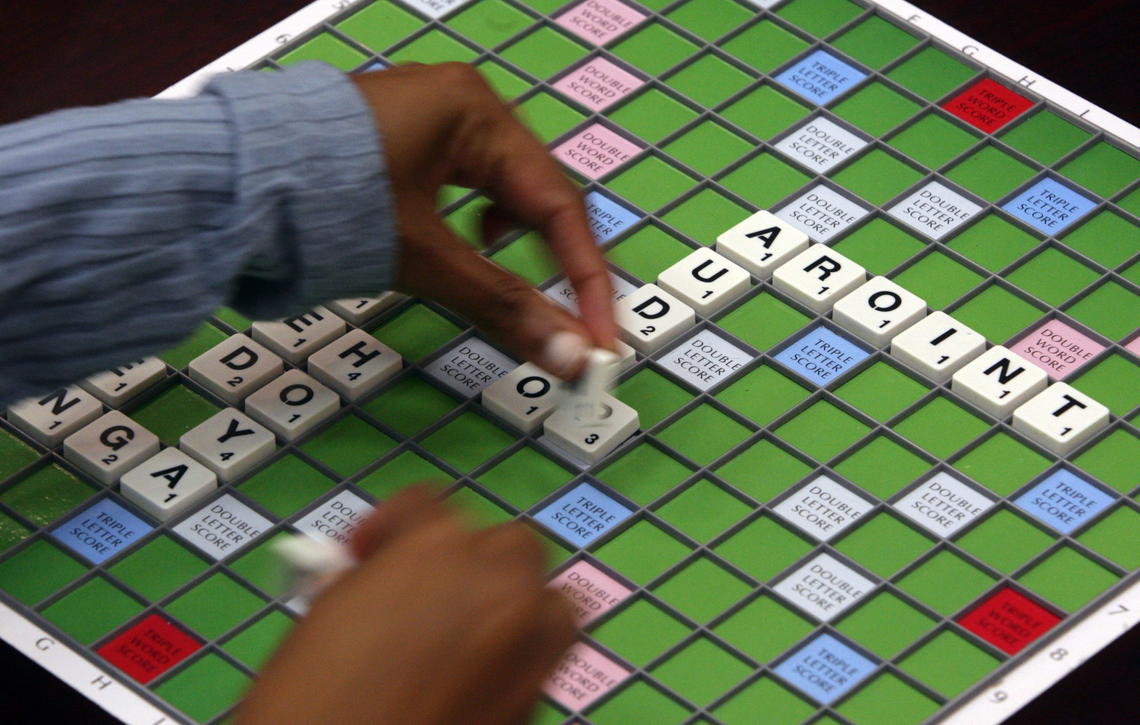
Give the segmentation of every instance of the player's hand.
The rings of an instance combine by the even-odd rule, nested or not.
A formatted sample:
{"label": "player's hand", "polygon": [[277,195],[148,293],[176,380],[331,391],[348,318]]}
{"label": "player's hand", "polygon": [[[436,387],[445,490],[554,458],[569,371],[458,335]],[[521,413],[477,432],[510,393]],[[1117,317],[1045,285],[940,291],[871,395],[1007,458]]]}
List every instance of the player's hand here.
{"label": "player's hand", "polygon": [[[400,248],[397,289],[414,295],[432,298],[463,314],[515,352],[563,378],[573,377],[582,369],[589,346],[611,347],[615,331],[610,282],[603,259],[590,232],[580,192],[559,168],[542,144],[518,121],[475,69],[459,62],[431,66],[411,65],[352,77],[372,108],[383,139],[396,211]],[[445,183],[481,189],[494,201],[482,224],[486,243],[504,229],[504,220],[538,229],[577,291],[581,318],[576,318],[535,290],[530,284],[480,256],[450,230],[435,211],[439,190]]]}
{"label": "player's hand", "polygon": [[538,697],[541,682],[573,638],[574,626],[568,603],[555,591],[544,587],[543,553],[535,536],[519,523],[479,531],[466,528],[456,514],[424,489],[412,488],[383,503],[358,531],[352,543],[361,563],[325,591],[269,663],[239,712],[239,725],[456,725],[516,725],[525,722]]}

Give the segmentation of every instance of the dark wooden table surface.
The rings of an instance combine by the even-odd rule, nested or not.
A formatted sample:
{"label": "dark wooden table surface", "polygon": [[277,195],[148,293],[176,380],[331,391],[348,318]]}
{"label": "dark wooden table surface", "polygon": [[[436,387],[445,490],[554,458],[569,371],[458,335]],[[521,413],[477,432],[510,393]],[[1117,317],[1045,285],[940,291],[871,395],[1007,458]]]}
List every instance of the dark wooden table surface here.
{"label": "dark wooden table surface", "polygon": [[[100,104],[131,97],[153,95],[301,7],[306,0],[86,0],[57,3],[0,1],[0,24],[5,32],[0,47],[0,124],[65,107]],[[911,0],[918,6],[1042,75],[1131,122],[1140,122],[1136,74],[1137,6],[1134,0],[1094,0],[1064,3],[1047,0]],[[1135,629],[1008,721],[1017,725],[1062,724],[1110,725],[1140,722],[1140,627]],[[9,722],[99,722],[81,698],[3,645],[0,658],[0,719]]]}

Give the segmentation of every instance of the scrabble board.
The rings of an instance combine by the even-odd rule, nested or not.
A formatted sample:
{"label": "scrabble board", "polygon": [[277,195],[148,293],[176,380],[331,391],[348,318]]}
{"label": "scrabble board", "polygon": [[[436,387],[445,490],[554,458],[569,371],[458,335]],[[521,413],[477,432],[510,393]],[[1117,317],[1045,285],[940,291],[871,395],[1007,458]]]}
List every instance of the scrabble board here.
{"label": "scrabble board", "polygon": [[[611,267],[627,353],[604,421],[589,429],[557,406],[562,384],[508,356],[446,308],[399,296],[333,301],[289,321],[255,322],[223,309],[176,348],[11,407],[0,420],[0,635],[125,722],[221,722],[306,605],[286,592],[271,546],[292,532],[341,542],[375,502],[414,480],[429,479],[476,523],[522,520],[539,534],[549,555],[551,583],[574,601],[583,634],[549,677],[535,723],[997,723],[1132,626],[1140,609],[1140,357],[1140,131],[904,2],[853,0],[321,0],[170,89],[168,96],[192,94],[214,72],[276,69],[313,58],[353,72],[409,61],[474,63],[583,188],[594,231]],[[533,232],[502,240],[484,253],[572,309],[575,299]],[[486,200],[475,191],[446,189],[439,208],[461,235],[473,241]]]}

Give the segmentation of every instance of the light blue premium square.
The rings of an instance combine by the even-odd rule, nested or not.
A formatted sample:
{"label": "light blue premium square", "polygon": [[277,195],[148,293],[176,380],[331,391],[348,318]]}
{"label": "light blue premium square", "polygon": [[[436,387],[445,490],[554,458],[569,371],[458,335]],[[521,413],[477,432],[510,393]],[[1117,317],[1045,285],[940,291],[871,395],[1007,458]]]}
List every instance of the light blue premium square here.
{"label": "light blue premium square", "polygon": [[583,482],[562,495],[535,515],[535,519],[566,540],[584,548],[630,516],[632,511],[591,484]]}
{"label": "light blue premium square", "polygon": [[775,77],[775,80],[802,97],[819,105],[825,104],[866,78],[868,75],[824,50],[820,49],[809,54]]}
{"label": "light blue premium square", "polygon": [[51,534],[55,539],[92,563],[99,564],[119,552],[133,545],[154,528],[111,499],[105,498],[77,514],[54,529]]}
{"label": "light blue premium square", "polygon": [[613,237],[622,233],[641,217],[597,190],[586,194],[584,199],[590,225],[598,244],[603,244],[607,242]]}
{"label": "light blue premium square", "polygon": [[1044,177],[1030,186],[1004,205],[1005,210],[1044,233],[1054,236],[1087,214],[1096,206],[1094,202],[1066,185],[1050,177]]}
{"label": "light blue premium square", "polygon": [[820,387],[826,386],[845,372],[868,357],[870,352],[859,345],[839,335],[822,325],[817,325],[776,355],[775,359],[800,377]]}
{"label": "light blue premium square", "polygon": [[1014,503],[1023,510],[1062,533],[1068,534],[1107,508],[1114,499],[1074,472],[1063,468],[1053,473],[1016,499]]}
{"label": "light blue premium square", "polygon": [[829,704],[842,696],[873,672],[875,664],[832,635],[824,633],[810,641],[774,669],[775,673],[802,692],[823,704]]}

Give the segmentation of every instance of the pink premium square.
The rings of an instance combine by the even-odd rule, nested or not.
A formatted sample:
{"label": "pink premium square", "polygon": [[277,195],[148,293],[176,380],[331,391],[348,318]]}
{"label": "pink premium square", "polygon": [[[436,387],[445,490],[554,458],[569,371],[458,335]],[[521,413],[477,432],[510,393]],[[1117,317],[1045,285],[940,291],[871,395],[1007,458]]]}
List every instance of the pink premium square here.
{"label": "pink premium square", "polygon": [[1012,351],[1042,369],[1053,379],[1062,379],[1078,369],[1102,351],[1105,347],[1060,320],[1053,319],[1047,322],[1009,346]]}
{"label": "pink premium square", "polygon": [[610,610],[631,594],[631,590],[604,573],[585,560],[580,560],[553,579],[548,586],[556,589],[569,599],[573,606],[578,626],[581,627]]}
{"label": "pink premium square", "polygon": [[599,111],[616,102],[643,85],[644,81],[629,73],[604,58],[594,58],[587,61],[553,84],[553,87],[569,98],[582,104],[595,111]]}
{"label": "pink premium square", "polygon": [[557,24],[591,43],[602,45],[632,28],[645,19],[645,15],[616,0],[585,0],[555,19]]}
{"label": "pink premium square", "polygon": [[1140,335],[1127,345],[1126,344],[1125,349],[1134,354],[1140,357]]}
{"label": "pink premium square", "polygon": [[572,711],[580,711],[629,677],[629,672],[587,644],[578,641],[567,651],[552,673],[548,677],[543,689],[545,694]]}
{"label": "pink premium square", "polygon": [[554,157],[569,167],[593,180],[621,166],[639,153],[643,149],[598,123],[594,123],[566,141],[552,151]]}

